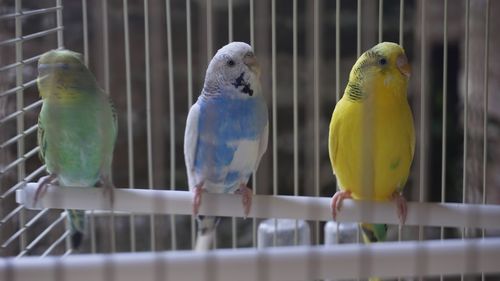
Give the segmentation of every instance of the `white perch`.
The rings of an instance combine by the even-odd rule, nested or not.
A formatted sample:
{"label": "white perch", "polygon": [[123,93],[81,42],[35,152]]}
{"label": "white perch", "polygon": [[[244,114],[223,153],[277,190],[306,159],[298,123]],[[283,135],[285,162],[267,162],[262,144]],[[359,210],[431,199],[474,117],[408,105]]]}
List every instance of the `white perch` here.
{"label": "white perch", "polygon": [[26,280],[49,281],[55,280],[76,281],[103,281],[118,280],[122,281],[185,280],[236,280],[240,281],[273,280],[314,280],[330,278],[341,279],[364,278],[375,276],[385,278],[393,277],[451,275],[481,273],[500,273],[500,238],[495,238],[484,239],[379,243],[369,245],[351,244],[329,246],[268,248],[263,250],[245,249],[216,250],[204,253],[188,251],[153,253],[128,253],[118,254],[72,255],[64,258],[58,257],[28,257],[19,259],[7,258],[0,260],[0,275],[7,279],[1,280]]}
{"label": "white perch", "polygon": [[[500,206],[451,203],[425,203],[409,202],[406,225],[417,225],[455,227],[488,228],[500,228]],[[140,189],[114,189],[114,211],[133,213],[183,214],[189,216],[192,212],[192,193],[185,191],[153,190]],[[252,207],[248,217],[265,218],[283,218],[327,221],[332,219],[330,206],[331,198],[319,197],[254,195]],[[29,183],[21,189],[17,190],[16,199],[19,204],[24,204],[26,208],[34,209],[51,208],[65,209],[66,208],[88,210],[111,210],[109,201],[103,194],[102,189],[96,188],[61,187],[50,186],[44,196],[34,206],[34,195],[37,188],[37,183]],[[338,222],[362,222],[399,224],[395,204],[391,202],[377,202],[345,200],[338,216]],[[222,216],[244,216],[240,196],[236,195],[209,194],[204,193],[199,214]]]}

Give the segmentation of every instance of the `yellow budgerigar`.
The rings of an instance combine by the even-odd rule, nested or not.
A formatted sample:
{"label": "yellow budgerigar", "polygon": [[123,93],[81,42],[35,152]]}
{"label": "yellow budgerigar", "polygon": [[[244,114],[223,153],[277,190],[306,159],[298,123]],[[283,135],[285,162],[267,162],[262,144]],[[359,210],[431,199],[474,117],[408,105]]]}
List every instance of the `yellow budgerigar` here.
{"label": "yellow budgerigar", "polygon": [[[332,198],[332,215],[335,220],[343,199],[348,198],[382,201],[394,200],[397,204],[399,222],[404,223],[407,211],[406,202],[401,193],[407,179],[414,154],[415,140],[413,118],[407,98],[407,88],[411,70],[403,48],[396,43],[384,42],[378,44],[361,55],[351,70],[348,83],[343,96],[337,104],[331,118],[329,137],[329,153],[333,170],[336,175],[340,190]],[[381,224],[362,224],[365,240],[372,242],[384,240],[388,226]]]}

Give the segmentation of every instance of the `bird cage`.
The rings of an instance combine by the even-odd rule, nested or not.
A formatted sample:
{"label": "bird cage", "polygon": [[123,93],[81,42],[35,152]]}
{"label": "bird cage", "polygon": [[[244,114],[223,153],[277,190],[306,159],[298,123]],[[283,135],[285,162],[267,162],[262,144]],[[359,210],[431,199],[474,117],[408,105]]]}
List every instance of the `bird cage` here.
{"label": "bird cage", "polygon": [[[11,0],[0,3],[0,280],[362,280],[375,276],[408,280],[412,278],[458,280],[500,280],[500,194],[498,144],[500,71],[499,38],[491,33],[499,23],[500,2],[487,0],[359,0],[355,1],[299,0],[170,0],[116,1]],[[406,223],[400,226],[393,203],[364,200],[345,200],[336,221],[332,221],[331,198],[339,187],[328,157],[329,124],[332,113],[349,80],[349,71],[363,52],[382,41],[396,42],[404,48],[413,72],[408,85],[408,100],[413,113],[416,136],[415,154],[404,193],[409,202]],[[253,204],[247,218],[242,214],[240,196],[229,194],[206,194],[199,213],[222,217],[215,234],[213,251],[193,252],[196,236],[196,223],[192,211],[193,193],[189,191],[183,152],[184,133],[188,111],[202,91],[206,68],[217,50],[232,40],[250,43],[260,63],[262,89],[269,111],[269,146],[249,184],[253,192]],[[55,49],[68,49],[82,54],[85,65],[94,73],[100,87],[113,99],[117,113],[118,131],[111,176],[116,187],[112,205],[100,188],[51,186],[35,204],[34,199],[40,177],[47,175],[37,142],[38,118],[42,103],[37,86],[37,63],[43,53]],[[79,249],[72,246],[67,209],[85,210],[87,226]],[[363,244],[359,222],[389,224],[386,243]]]}

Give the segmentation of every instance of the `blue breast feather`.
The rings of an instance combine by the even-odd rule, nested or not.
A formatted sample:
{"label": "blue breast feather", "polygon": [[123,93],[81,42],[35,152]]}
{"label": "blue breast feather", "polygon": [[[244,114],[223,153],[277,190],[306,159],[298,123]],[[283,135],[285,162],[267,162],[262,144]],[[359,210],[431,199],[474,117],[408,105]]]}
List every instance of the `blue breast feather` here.
{"label": "blue breast feather", "polygon": [[199,99],[198,104],[200,109],[197,146],[195,157],[194,168],[197,173],[202,174],[204,178],[210,181],[223,184],[228,188],[235,184],[242,177],[249,177],[252,171],[233,171],[227,169],[232,161],[236,150],[238,141],[245,141],[252,140],[259,141],[264,129],[268,122],[267,109],[265,102],[261,97],[256,97],[243,100],[241,99],[230,99],[226,97],[212,97],[208,99]]}

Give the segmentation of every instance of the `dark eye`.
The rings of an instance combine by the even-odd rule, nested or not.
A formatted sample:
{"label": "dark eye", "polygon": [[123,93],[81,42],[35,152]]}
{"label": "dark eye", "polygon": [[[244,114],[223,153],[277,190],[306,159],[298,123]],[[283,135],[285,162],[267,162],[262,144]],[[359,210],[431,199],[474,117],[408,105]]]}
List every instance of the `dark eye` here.
{"label": "dark eye", "polygon": [[69,64],[65,63],[63,63],[62,65],[61,63],[61,68],[64,70],[68,70],[69,68]]}
{"label": "dark eye", "polygon": [[235,64],[234,60],[231,59],[227,61],[227,65],[231,67],[235,65]]}
{"label": "dark eye", "polygon": [[382,66],[387,64],[387,60],[385,58],[381,58],[379,61],[379,64],[382,65]]}

